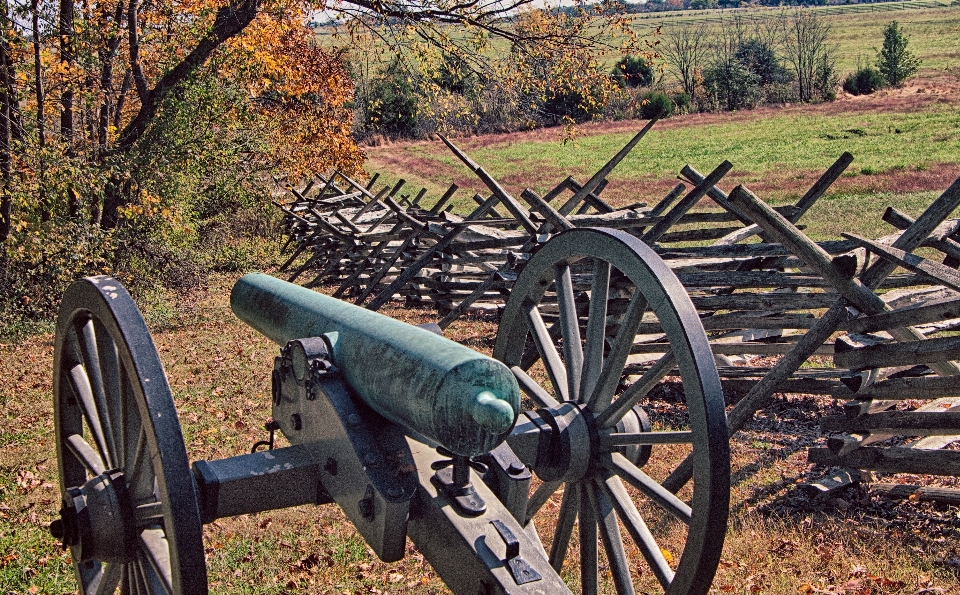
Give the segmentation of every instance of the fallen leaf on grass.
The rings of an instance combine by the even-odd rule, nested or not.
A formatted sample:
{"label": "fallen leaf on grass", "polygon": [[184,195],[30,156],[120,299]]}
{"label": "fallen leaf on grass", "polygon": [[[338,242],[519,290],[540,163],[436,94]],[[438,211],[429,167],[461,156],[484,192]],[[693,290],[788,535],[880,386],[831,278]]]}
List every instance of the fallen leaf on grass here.
{"label": "fallen leaf on grass", "polygon": [[787,553],[795,551],[799,545],[796,541],[788,539],[781,539],[778,544],[768,549],[769,553]]}
{"label": "fallen leaf on grass", "polygon": [[906,583],[902,581],[895,581],[891,580],[881,577],[873,576],[868,577],[877,584],[877,585],[886,589],[900,589],[906,586]]}

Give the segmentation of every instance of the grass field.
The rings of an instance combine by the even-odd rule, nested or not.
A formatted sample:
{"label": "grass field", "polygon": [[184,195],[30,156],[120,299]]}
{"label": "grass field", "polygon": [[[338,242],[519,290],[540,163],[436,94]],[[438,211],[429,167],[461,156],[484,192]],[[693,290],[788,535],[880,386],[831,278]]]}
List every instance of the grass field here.
{"label": "grass field", "polygon": [[[814,227],[814,236],[837,236],[836,217],[816,214],[827,205],[874,212],[888,204],[907,207],[929,200],[925,194],[945,189],[960,173],[960,95],[954,92],[932,97],[901,93],[866,101],[850,100],[827,105],[760,110],[727,115],[717,114],[683,116],[660,122],[610,176],[605,196],[614,204],[624,205],[638,201],[653,204],[676,184],[676,175],[686,163],[705,173],[727,159],[734,167],[719,186],[728,192],[735,184],[744,184],[763,198],[775,203],[797,200],[845,150],[855,155],[853,164],[804,221]],[[641,122],[583,126],[584,136],[564,144],[549,130],[454,140],[461,148],[516,195],[526,186],[543,193],[569,175],[583,182],[604,164],[641,126]],[[424,204],[436,199],[451,181],[461,185],[459,210],[466,211],[470,194],[486,190],[439,141],[399,144],[369,149],[368,170],[381,172],[388,183],[403,177],[415,192],[421,185],[430,189]],[[886,111],[898,103],[905,111]],[[880,228],[875,226],[866,231],[876,233]]]}
{"label": "grass field", "polygon": [[[653,204],[676,184],[677,173],[688,163],[704,174],[728,159],[734,168],[719,185],[728,192],[735,184],[744,184],[764,199],[777,203],[796,199],[846,150],[856,159],[828,194],[827,200],[846,200],[853,206],[888,192],[893,202],[911,202],[911,193],[944,190],[960,173],[960,53],[960,8],[951,6],[938,9],[903,10],[919,26],[921,13],[926,15],[925,51],[944,60],[941,66],[919,74],[907,87],[855,98],[842,93],[837,101],[816,105],[783,105],[730,113],[687,114],[660,121],[610,176],[605,195],[612,204],[624,205],[642,201]],[[562,129],[544,129],[500,135],[487,135],[453,140],[475,161],[518,196],[525,186],[544,193],[569,175],[584,182],[643,126],[643,122],[626,121],[583,124],[572,141],[564,138]],[[474,204],[470,197],[476,191],[486,196],[486,189],[439,140],[394,143],[368,149],[367,171],[381,173],[389,184],[405,178],[414,194],[421,186],[430,190],[423,204],[431,204],[453,181],[460,185],[458,209],[464,212]],[[940,38],[947,38],[954,52],[942,51]],[[835,233],[828,221],[823,233]],[[830,18],[853,18],[849,14]]]}
{"label": "grass field", "polygon": [[[859,59],[865,64],[872,64],[883,40],[882,29],[893,20],[897,20],[910,38],[909,49],[923,61],[922,74],[929,75],[951,68],[956,68],[960,52],[960,4],[946,0],[919,0],[919,1],[815,7],[809,8],[826,19],[832,27],[831,40],[836,46],[839,71],[846,73],[856,68]],[[752,9],[732,11],[686,11],[640,15],[632,21],[636,30],[642,33],[655,26],[662,26],[664,32],[680,27],[700,24],[715,27],[739,14],[748,21],[768,18],[780,12],[780,8]]]}

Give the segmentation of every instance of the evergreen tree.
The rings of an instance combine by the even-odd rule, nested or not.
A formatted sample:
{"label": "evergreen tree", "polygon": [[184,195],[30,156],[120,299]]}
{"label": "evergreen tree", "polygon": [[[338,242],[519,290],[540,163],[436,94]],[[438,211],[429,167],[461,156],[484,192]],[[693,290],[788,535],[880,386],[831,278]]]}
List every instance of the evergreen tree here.
{"label": "evergreen tree", "polygon": [[896,21],[892,21],[884,30],[884,43],[877,56],[877,68],[889,86],[894,87],[901,87],[908,78],[917,72],[921,61],[907,49],[908,41],[907,37]]}

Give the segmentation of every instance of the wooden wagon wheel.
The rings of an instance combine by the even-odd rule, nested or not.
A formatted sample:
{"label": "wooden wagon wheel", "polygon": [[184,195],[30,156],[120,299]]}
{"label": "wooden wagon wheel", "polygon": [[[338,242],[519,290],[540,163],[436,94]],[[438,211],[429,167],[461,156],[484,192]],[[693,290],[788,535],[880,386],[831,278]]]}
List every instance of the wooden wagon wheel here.
{"label": "wooden wagon wheel", "polygon": [[[534,519],[554,493],[564,490],[551,540],[545,541],[553,567],[560,573],[572,542],[579,544],[579,578],[583,594],[605,590],[609,579],[618,594],[657,590],[672,594],[706,594],[719,563],[729,506],[729,449],[722,390],[709,344],[690,299],[671,270],[648,246],[626,233],[608,229],[574,229],[556,235],[533,256],[518,277],[504,311],[493,356],[511,367],[523,390],[540,408],[521,416],[509,442],[543,482],[529,498],[527,523]],[[685,396],[686,420],[665,430],[644,428],[642,405],[652,386],[678,368]],[[641,320],[647,330],[654,320],[671,348],[621,393],[622,375]],[[693,453],[694,481],[676,496],[659,483],[686,455]],[[539,358],[550,382],[537,383],[525,369]],[[620,536],[624,527],[645,562],[634,561]],[[612,576],[599,576],[598,535]],[[525,444],[533,444],[537,453],[523,452]],[[576,523],[578,540],[572,540]]]}
{"label": "wooden wagon wheel", "polygon": [[58,316],[54,369],[54,404],[57,448],[63,506],[60,518],[51,524],[51,532],[69,547],[82,594],[207,593],[207,584],[199,509],[181,430],[168,382],[149,332],[133,300],[117,280],[102,276],[83,279],[73,284],[64,295]]}

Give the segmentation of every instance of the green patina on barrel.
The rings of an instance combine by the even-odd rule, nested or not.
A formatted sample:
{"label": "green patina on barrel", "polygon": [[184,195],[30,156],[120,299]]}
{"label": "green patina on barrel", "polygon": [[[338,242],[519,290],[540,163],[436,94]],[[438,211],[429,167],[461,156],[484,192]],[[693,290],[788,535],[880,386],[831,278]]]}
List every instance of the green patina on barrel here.
{"label": "green patina on barrel", "polygon": [[457,454],[472,456],[490,451],[503,441],[513,427],[519,411],[519,387],[506,365],[433,333],[261,273],[243,276],[232,289],[231,307],[238,317],[279,345],[284,345],[290,340],[332,333],[333,355],[347,382],[360,398],[385,417],[439,443]]}

